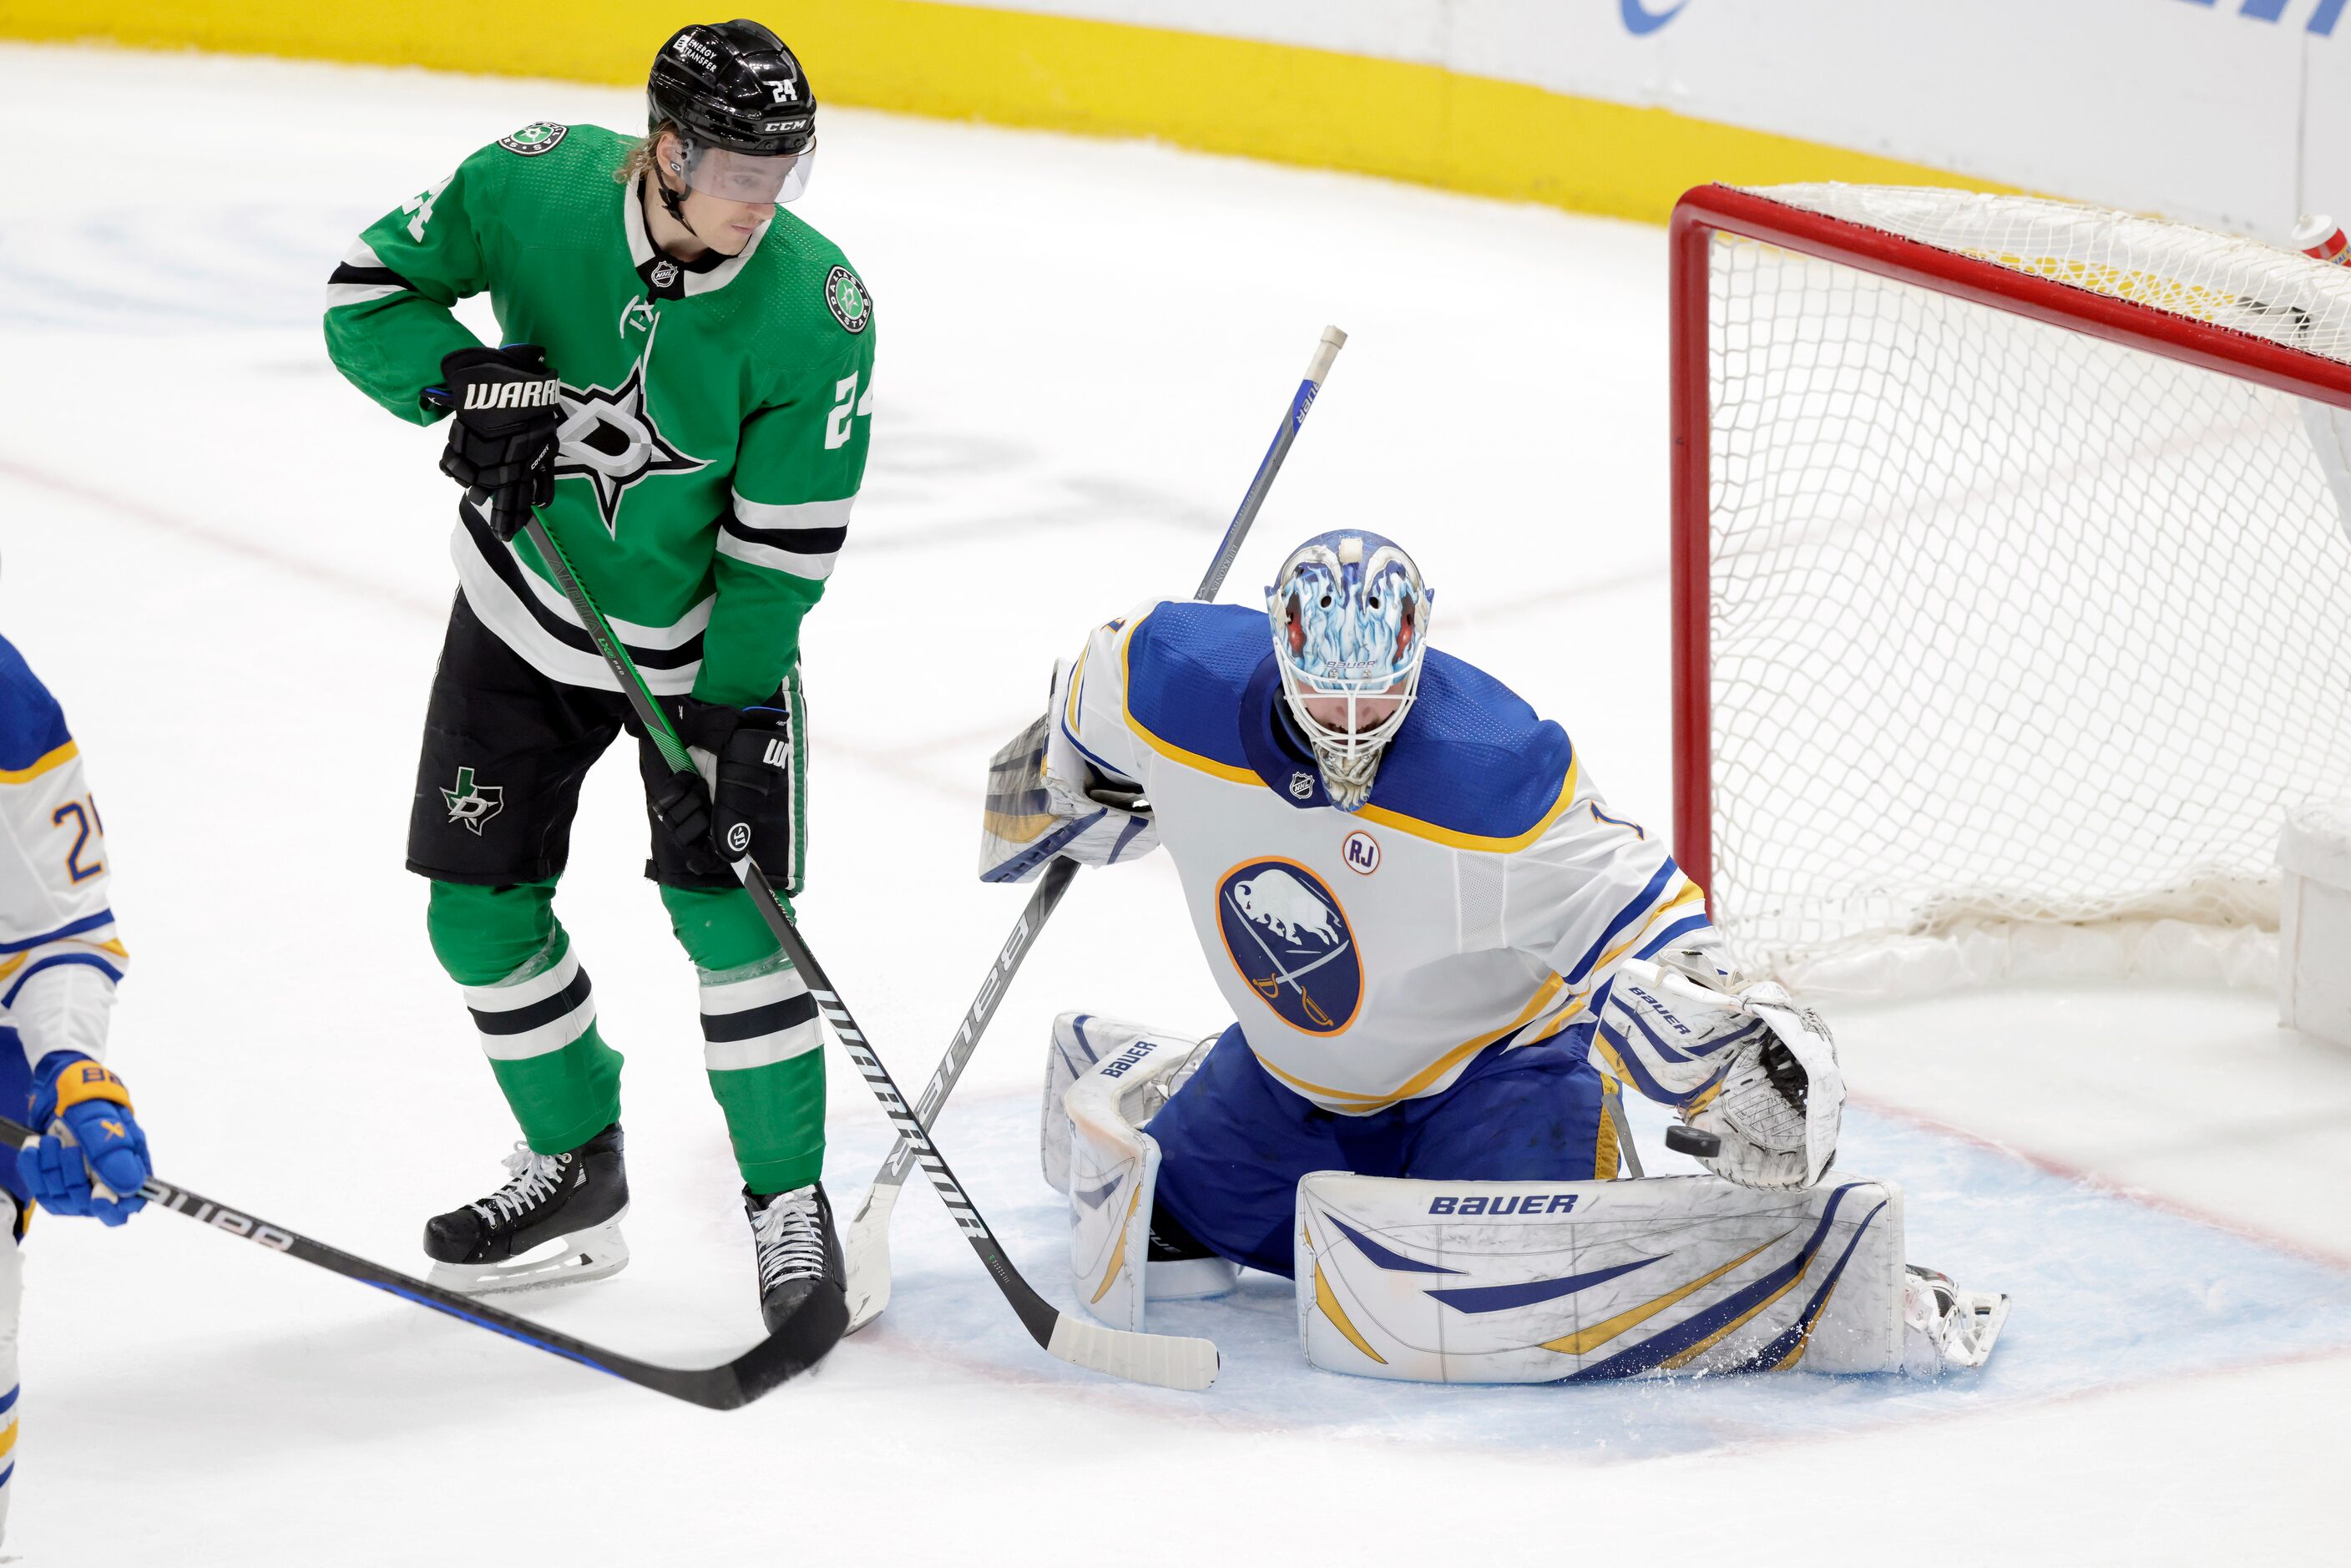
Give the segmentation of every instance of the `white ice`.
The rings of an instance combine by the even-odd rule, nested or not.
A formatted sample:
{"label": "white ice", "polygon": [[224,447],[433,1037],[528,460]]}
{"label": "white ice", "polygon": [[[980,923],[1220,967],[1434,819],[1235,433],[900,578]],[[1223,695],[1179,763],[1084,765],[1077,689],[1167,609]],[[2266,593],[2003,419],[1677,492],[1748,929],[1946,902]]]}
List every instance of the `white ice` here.
{"label": "white ice", "polygon": [[[1162,1314],[1223,1344],[1223,1381],[1199,1396],[1115,1385],[1047,1360],[1023,1336],[929,1195],[901,1205],[893,1308],[810,1378],[724,1416],[683,1406],[158,1213],[119,1231],[44,1217],[30,1235],[23,1438],[7,1551],[41,1564],[1231,1561],[2130,1563],[2324,1557],[2341,1542],[2325,1504],[2351,1456],[2351,1224],[2335,1193],[2351,1147],[2351,1055],[2282,1033],[2263,996],[2140,988],[2009,992],[1836,1013],[1857,1102],[1842,1166],[1905,1184],[1917,1257],[2017,1301],[1992,1366],[1934,1385],[1792,1377],[1578,1389],[1405,1388],[1313,1374],[1298,1359],[1285,1281]],[[1501,674],[1569,727],[1625,813],[1667,818],[1665,241],[1657,230],[1165,151],[828,110],[822,166],[803,210],[852,255],[877,298],[881,377],[872,468],[850,549],[806,640],[818,769],[808,932],[886,1059],[911,1087],[928,1071],[1019,901],[971,877],[986,754],[1037,708],[1050,662],[1095,621],[1195,581],[1323,323],[1354,334],[1226,595],[1246,600],[1294,538],[1345,520],[1400,535],[1437,586],[1439,643]],[[630,125],[642,101],[627,91],[256,62],[0,48],[0,143],[17,150],[0,271],[0,623],[66,702],[104,804],[132,971],[114,1040],[166,1176],[393,1265],[414,1267],[422,1218],[492,1186],[513,1129],[423,936],[423,885],[400,867],[417,732],[451,582],[436,436],[391,420],[333,373],[317,327],[324,277],[356,230],[488,140],[536,118]],[[631,769],[591,781],[561,903],[628,1070],[634,1263],[612,1281],[524,1303],[559,1328],[680,1364],[722,1359],[757,1336],[750,1264],[721,1127],[700,1073],[689,977],[647,884]],[[1081,880],[1008,1001],[939,1136],[1026,1271],[1065,1302],[1060,1217],[1034,1166],[1035,1084],[1050,1014],[1078,1005],[1206,1031],[1223,1021],[1163,863]],[[851,1209],[887,1133],[856,1075],[833,1060],[829,1186]],[[1654,1167],[1660,1118],[1635,1108]]]}

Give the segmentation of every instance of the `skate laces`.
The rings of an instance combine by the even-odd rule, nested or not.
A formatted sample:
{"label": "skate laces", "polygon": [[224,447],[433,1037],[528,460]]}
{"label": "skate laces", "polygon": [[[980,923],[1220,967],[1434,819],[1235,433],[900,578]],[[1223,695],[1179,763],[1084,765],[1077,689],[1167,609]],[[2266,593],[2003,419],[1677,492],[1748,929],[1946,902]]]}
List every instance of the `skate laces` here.
{"label": "skate laces", "polygon": [[517,1142],[514,1152],[504,1157],[503,1164],[512,1176],[507,1186],[470,1207],[486,1220],[493,1223],[517,1218],[556,1192],[567,1155],[538,1155],[530,1151],[527,1143]]}
{"label": "skate laces", "polygon": [[761,1290],[765,1291],[786,1280],[822,1277],[825,1262],[824,1236],[813,1185],[775,1196],[752,1220]]}

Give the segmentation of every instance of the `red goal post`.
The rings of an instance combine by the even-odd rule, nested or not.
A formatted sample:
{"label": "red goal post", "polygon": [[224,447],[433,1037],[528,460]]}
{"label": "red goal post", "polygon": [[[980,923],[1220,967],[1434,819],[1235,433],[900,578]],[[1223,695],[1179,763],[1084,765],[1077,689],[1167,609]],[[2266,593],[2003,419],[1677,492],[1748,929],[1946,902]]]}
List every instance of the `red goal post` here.
{"label": "red goal post", "polygon": [[[2319,737],[2250,760],[2256,783],[2220,773],[2179,797],[2099,777],[2095,754],[2069,755],[2067,703],[2089,722],[2121,711],[2160,728],[2208,683],[2230,689],[2261,637],[2167,655],[2158,682],[2083,675],[2166,640],[2142,599],[2180,616],[2219,584],[2241,630],[2262,623],[2264,590],[2227,561],[2256,552],[2279,588],[2282,634],[2324,644],[2292,654],[2272,723],[2350,729],[2351,673],[2351,644],[2324,624],[2351,618],[2351,488],[2294,446],[2324,434],[2297,400],[2351,411],[2351,272],[2236,236],[2032,198],[1846,186],[1703,187],[1687,193],[1671,219],[1675,852],[1745,958],[1778,972],[1837,949],[2014,920],[2076,926],[2116,919],[2262,925],[2255,841],[2330,770],[2351,795],[2351,740]],[[2000,733],[2011,699],[2050,744],[2005,759],[2025,834],[2070,835],[2083,820],[2129,819],[2143,803],[2162,863],[2140,868],[2128,838],[2084,846],[2083,865],[2014,895],[1970,883],[1973,863],[1995,872],[2011,849],[1983,802],[2001,780],[1947,781],[1893,738],[1919,719],[1968,716],[1939,742],[1954,749]],[[1803,857],[1834,857],[1842,814],[1882,858],[1835,885],[1806,886]],[[1723,639],[1769,617],[1782,594],[1800,604],[1746,676],[1726,672]],[[1931,585],[1907,586],[1910,563],[1957,557],[1939,591],[1973,618],[1908,637],[1899,620],[1940,621]],[[1722,749],[1768,747],[1768,737],[1733,736],[1737,718],[1802,731],[1803,747],[1740,771]],[[2176,829],[2200,798],[2233,818],[2220,849],[2189,842]],[[2001,667],[2000,649],[2068,623],[2029,672]],[[1844,747],[1876,758],[1848,779],[1813,769]],[[1905,857],[1943,857],[1956,860],[1912,876]],[[2056,599],[2031,599],[2032,584],[2073,584]],[[2016,585],[2015,603],[1980,603]],[[1891,589],[1880,615],[1870,583]]]}

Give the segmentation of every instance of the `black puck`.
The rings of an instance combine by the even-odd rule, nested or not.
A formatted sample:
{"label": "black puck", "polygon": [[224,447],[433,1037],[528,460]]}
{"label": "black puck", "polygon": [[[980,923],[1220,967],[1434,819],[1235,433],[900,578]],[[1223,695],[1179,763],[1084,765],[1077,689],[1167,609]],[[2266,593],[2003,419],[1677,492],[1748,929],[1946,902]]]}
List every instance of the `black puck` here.
{"label": "black puck", "polygon": [[1682,1124],[1675,1124],[1668,1127],[1665,1135],[1666,1145],[1671,1150],[1701,1158],[1708,1158],[1719,1155],[1722,1142],[1718,1134]]}

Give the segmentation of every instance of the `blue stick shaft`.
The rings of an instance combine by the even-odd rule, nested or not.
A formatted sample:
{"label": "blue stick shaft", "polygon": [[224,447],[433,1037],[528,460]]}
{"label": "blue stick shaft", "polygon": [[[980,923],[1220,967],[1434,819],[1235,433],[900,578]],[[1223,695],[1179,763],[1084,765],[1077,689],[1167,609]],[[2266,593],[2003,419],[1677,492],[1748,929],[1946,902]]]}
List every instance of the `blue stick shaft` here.
{"label": "blue stick shaft", "polygon": [[1347,334],[1334,326],[1325,328],[1309,367],[1236,515],[1231,521],[1216,555],[1194,596],[1196,601],[1213,600],[1228,573],[1315,399]]}

